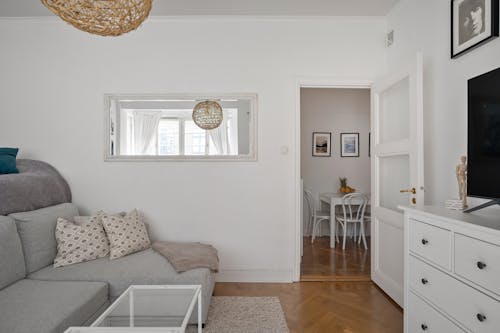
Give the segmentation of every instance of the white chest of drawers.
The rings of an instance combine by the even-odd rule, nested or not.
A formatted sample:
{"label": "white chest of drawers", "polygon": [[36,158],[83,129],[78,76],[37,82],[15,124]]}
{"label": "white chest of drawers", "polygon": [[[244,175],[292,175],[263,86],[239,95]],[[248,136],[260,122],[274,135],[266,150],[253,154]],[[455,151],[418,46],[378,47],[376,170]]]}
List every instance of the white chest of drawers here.
{"label": "white chest of drawers", "polygon": [[500,216],[488,218],[451,211],[438,207],[424,206],[417,208],[405,208],[405,303],[404,333],[452,333],[457,332],[500,333]]}

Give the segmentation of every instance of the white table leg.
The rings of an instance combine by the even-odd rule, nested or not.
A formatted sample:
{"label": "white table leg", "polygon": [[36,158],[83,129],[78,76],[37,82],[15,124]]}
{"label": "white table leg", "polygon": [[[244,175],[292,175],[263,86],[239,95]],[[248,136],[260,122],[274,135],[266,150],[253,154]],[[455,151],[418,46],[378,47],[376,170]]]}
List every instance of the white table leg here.
{"label": "white table leg", "polygon": [[330,248],[335,248],[335,205],[333,201],[333,199],[330,203]]}
{"label": "white table leg", "polygon": [[198,295],[198,333],[202,333],[202,304],[201,291]]}
{"label": "white table leg", "polygon": [[134,313],[134,294],[133,289],[131,289],[129,295],[129,316],[130,314],[129,321],[129,327],[133,327],[135,326],[134,319],[135,314]]}

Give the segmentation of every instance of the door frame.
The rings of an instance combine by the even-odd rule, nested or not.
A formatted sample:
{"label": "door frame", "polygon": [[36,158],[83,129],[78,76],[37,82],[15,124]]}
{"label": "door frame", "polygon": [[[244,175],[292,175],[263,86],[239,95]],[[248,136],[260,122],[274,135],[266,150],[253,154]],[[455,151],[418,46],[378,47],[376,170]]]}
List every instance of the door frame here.
{"label": "door frame", "polygon": [[294,167],[292,183],[294,188],[293,209],[292,208],[294,225],[292,238],[294,241],[291,262],[291,281],[296,282],[300,281],[300,275],[301,253],[302,242],[301,221],[303,212],[301,202],[301,145],[301,101],[300,94],[302,88],[348,89],[371,89],[373,81],[368,79],[357,79],[314,77],[297,77],[295,86],[296,90],[294,125],[294,150],[295,154],[294,159]]}

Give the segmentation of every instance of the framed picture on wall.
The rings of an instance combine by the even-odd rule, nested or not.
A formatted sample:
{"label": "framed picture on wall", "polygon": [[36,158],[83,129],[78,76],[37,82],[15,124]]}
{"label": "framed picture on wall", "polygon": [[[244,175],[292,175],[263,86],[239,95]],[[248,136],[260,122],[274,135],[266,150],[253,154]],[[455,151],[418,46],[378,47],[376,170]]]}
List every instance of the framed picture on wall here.
{"label": "framed picture on wall", "polygon": [[451,57],[455,58],[477,47],[482,44],[487,42],[499,35],[499,0],[451,0]]}
{"label": "framed picture on wall", "polygon": [[341,157],[359,157],[359,133],[341,133]]}
{"label": "framed picture on wall", "polygon": [[330,157],[331,155],[331,132],[313,132],[313,133],[312,156],[321,157]]}

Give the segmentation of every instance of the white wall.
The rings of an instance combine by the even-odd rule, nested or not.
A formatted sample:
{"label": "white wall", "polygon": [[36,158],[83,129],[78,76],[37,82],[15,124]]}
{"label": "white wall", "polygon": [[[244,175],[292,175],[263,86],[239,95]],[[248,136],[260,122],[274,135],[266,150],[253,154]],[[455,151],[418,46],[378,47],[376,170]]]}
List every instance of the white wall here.
{"label": "white wall", "polygon": [[450,59],[450,0],[401,0],[388,15],[388,29],[394,29],[395,43],[387,50],[387,68],[399,65],[412,58],[419,49],[424,52],[424,108],[425,152],[425,176],[426,200],[428,204],[444,204],[445,199],[457,197],[457,187],[455,175],[455,167],[459,162],[459,156],[467,153],[467,80],[471,78],[500,66],[500,39],[496,39],[456,59]]}
{"label": "white wall", "polygon": [[[304,88],[301,91],[301,175],[304,181],[304,186],[310,188],[316,198],[323,192],[336,192],[339,188],[339,177],[347,177],[349,186],[354,187],[358,192],[370,193],[370,159],[368,155],[368,137],[370,130],[370,89],[338,89]],[[312,157],[312,132],[332,132],[332,152],[331,157]],[[340,157],[340,133],[360,133],[360,157]],[[327,228],[324,228],[324,233],[328,232]]]}
{"label": "white wall", "polygon": [[[71,186],[76,203],[85,214],[100,209],[116,211],[138,208],[146,215],[154,238],[209,242],[220,251],[221,269],[219,280],[255,281],[290,281],[294,246],[293,222],[294,200],[294,121],[296,78],[302,76],[372,79],[384,66],[384,36],[386,25],[384,19],[345,18],[315,19],[239,18],[150,18],[139,30],[118,38],[104,38],[83,33],[56,19],[5,19],[0,22],[0,146],[20,146],[20,156],[48,161],[60,170]],[[103,162],[103,93],[181,93],[253,92],[259,94],[258,163]],[[280,154],[282,145],[291,148],[287,155]]]}

